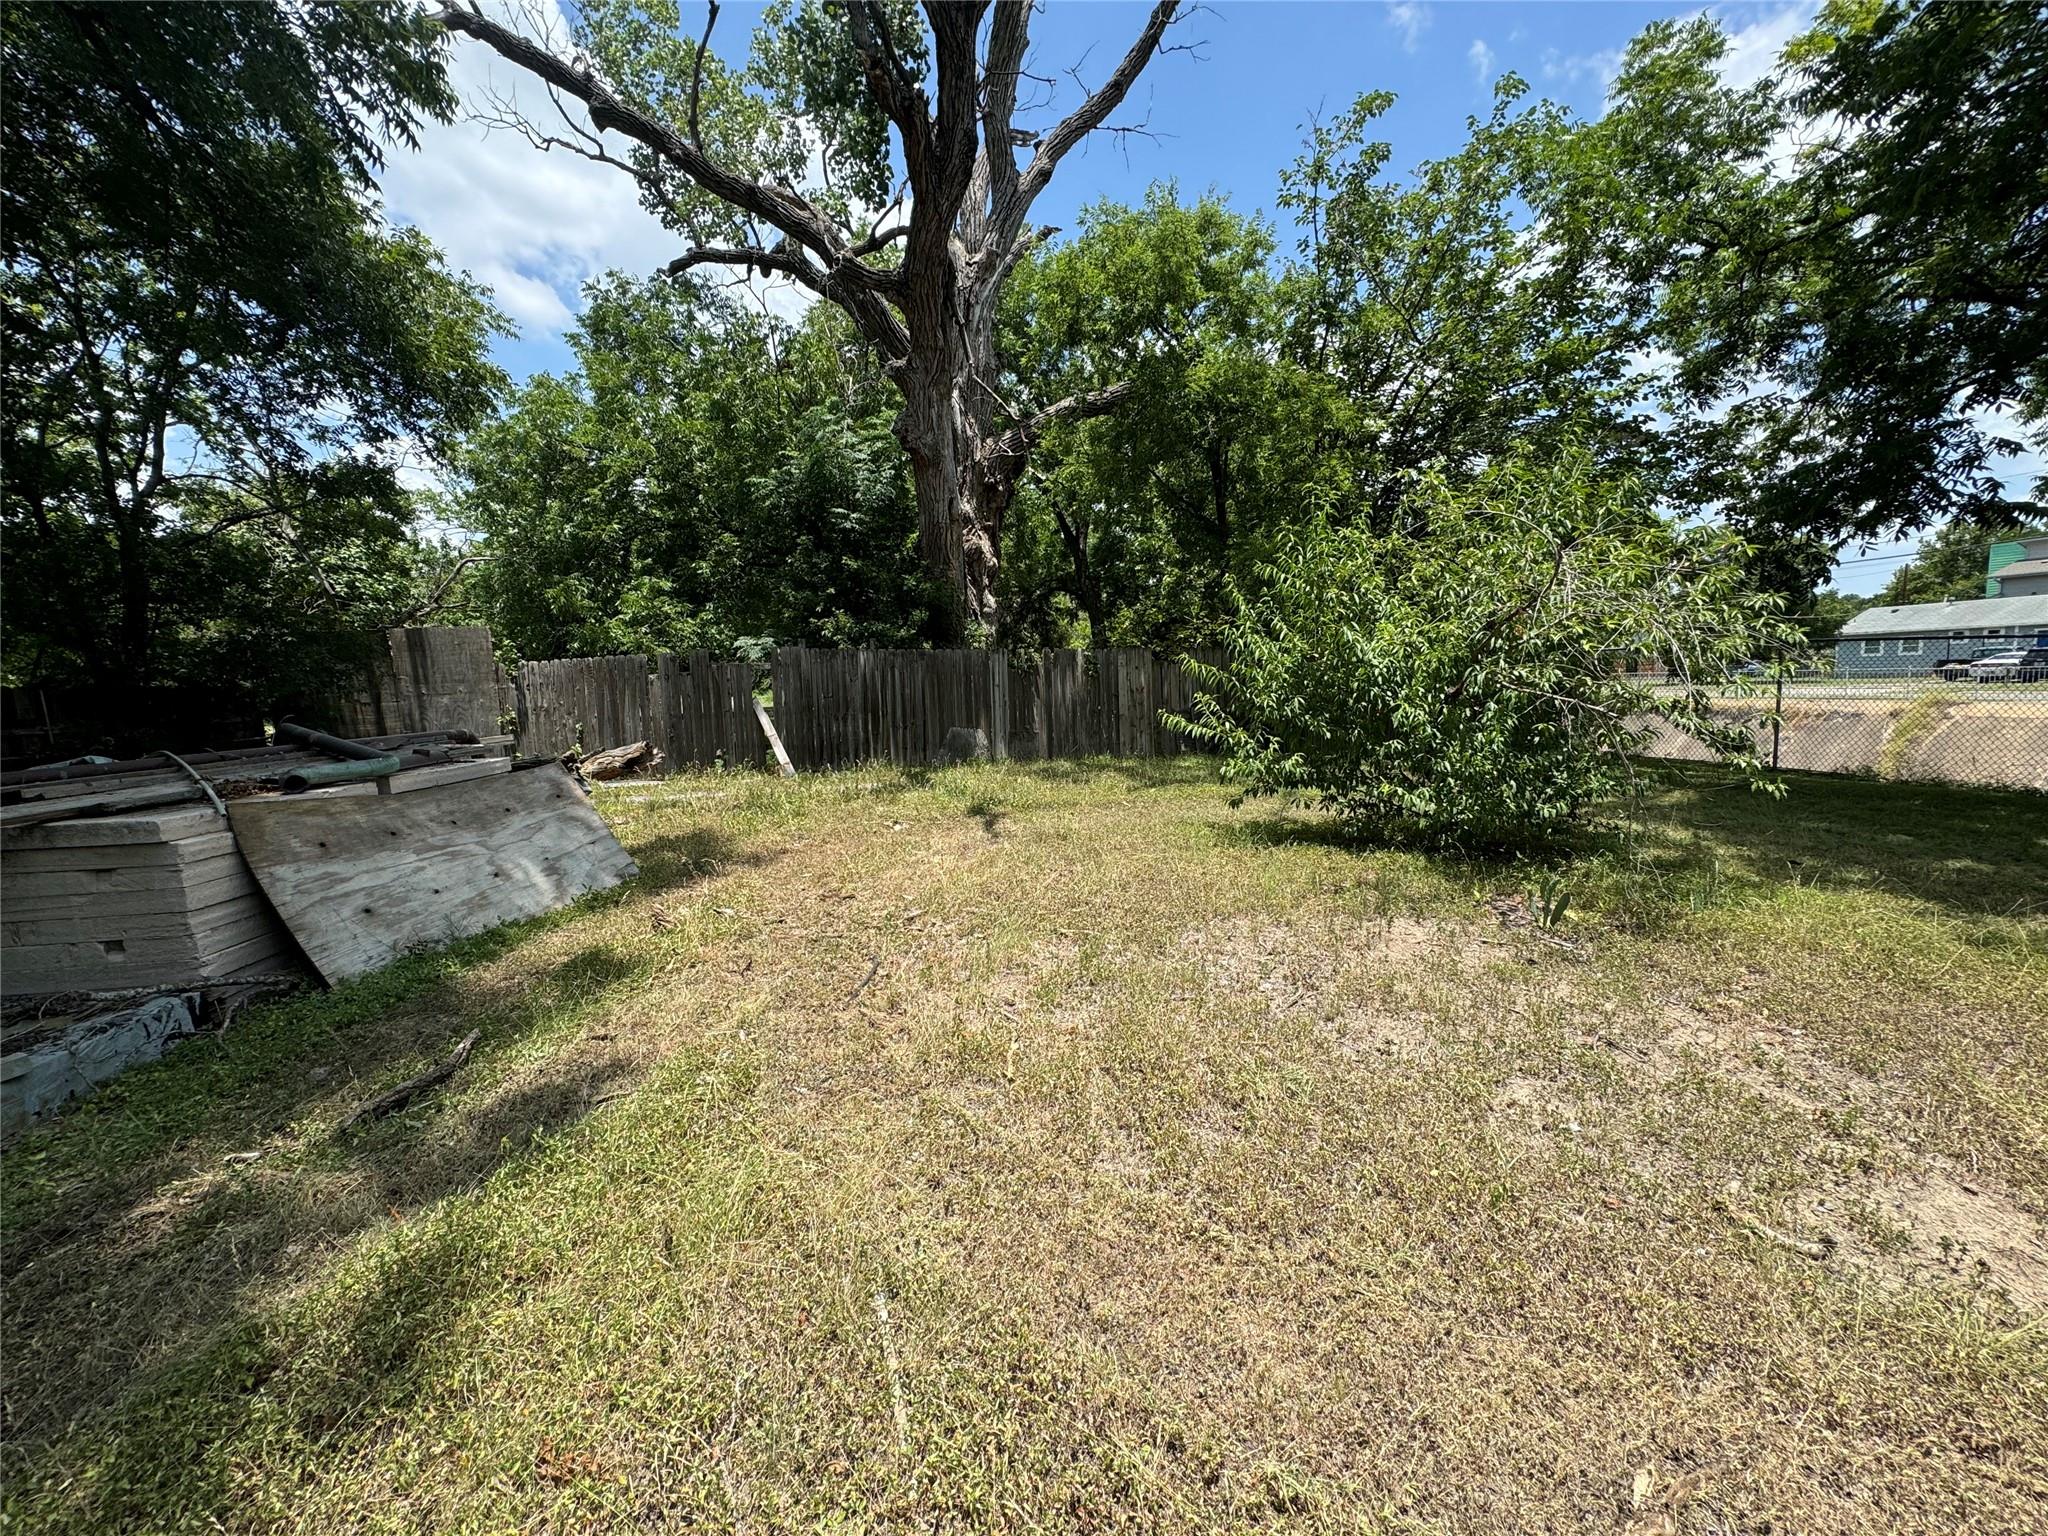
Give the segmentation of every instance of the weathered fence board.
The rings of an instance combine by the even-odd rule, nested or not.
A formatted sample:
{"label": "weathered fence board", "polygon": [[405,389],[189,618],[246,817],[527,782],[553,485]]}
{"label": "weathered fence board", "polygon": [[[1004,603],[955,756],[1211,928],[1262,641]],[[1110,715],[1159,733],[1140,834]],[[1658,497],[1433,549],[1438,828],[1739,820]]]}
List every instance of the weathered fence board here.
{"label": "weathered fence board", "polygon": [[365,737],[433,730],[466,730],[481,736],[496,734],[510,703],[511,686],[494,656],[491,630],[481,626],[418,626],[388,629],[378,638],[375,656],[356,692],[334,701],[330,712],[334,729],[344,736]]}
{"label": "weathered fence board", "polygon": [[[960,727],[982,731],[992,758],[1048,759],[1102,755],[1149,756],[1178,754],[1186,744],[1161,722],[1162,711],[1186,712],[1196,691],[1180,662],[1141,648],[1050,652],[1030,665],[1015,665],[1006,650],[819,650],[788,646],[777,652],[771,669],[774,725],[795,768],[805,770],[884,760],[913,766],[938,761],[949,729]],[[671,766],[766,767],[772,760],[753,706],[759,670],[750,663],[721,661],[700,650],[686,655],[624,656],[522,664],[516,677],[519,752],[550,756],[578,747],[587,752],[644,739],[660,749]]]}
{"label": "weathered fence board", "polygon": [[517,742],[521,755],[558,755],[577,747],[586,753],[643,740],[658,748],[672,765],[761,767],[766,760],[766,743],[752,710],[757,668],[749,663],[714,660],[707,651],[686,654],[634,655],[522,663],[515,680],[519,715]]}
{"label": "weathered fence board", "polygon": [[647,740],[659,748],[672,766],[762,767],[767,759],[766,741],[752,710],[757,670],[752,663],[719,661],[701,649],[686,655],[664,654],[654,658],[648,676]]}
{"label": "weathered fence board", "polygon": [[937,759],[950,728],[980,729],[994,758],[1009,754],[1011,695],[1009,655],[1004,651],[827,651],[788,647],[777,652],[773,672],[775,721],[793,763],[800,769],[839,766],[872,759],[924,764]]}

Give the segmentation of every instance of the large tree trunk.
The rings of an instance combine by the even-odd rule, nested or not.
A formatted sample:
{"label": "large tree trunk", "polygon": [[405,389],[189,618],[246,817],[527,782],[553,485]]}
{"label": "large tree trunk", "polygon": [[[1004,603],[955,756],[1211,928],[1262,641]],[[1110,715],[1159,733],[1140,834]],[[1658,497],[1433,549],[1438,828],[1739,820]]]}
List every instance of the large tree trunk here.
{"label": "large tree trunk", "polygon": [[951,641],[992,639],[999,624],[1000,552],[1004,523],[1031,454],[1047,424],[1057,419],[1087,417],[1112,411],[1132,390],[1128,382],[1064,399],[1008,427],[998,425],[995,402],[983,382],[995,373],[992,346],[986,364],[961,364],[951,375],[914,373],[904,381],[905,407],[897,419],[896,434],[910,454],[920,522],[920,550],[934,582],[953,600],[941,621],[939,638]]}
{"label": "large tree trunk", "polygon": [[[450,5],[435,16],[447,29],[484,40],[497,54],[588,108],[594,134],[570,125],[591,146],[602,133],[622,133],[734,213],[731,221],[676,215],[694,239],[702,222],[715,232],[667,265],[672,277],[707,264],[787,277],[844,309],[887,366],[905,400],[895,431],[912,459],[923,557],[945,600],[940,627],[954,640],[991,638],[996,628],[1002,524],[1031,449],[1050,421],[1110,411],[1130,391],[1127,383],[1080,394],[1038,410],[1006,408],[1000,398],[993,320],[1002,285],[1019,261],[1054,229],[1026,229],[1027,215],[1063,158],[1104,123],[1154,55],[1179,11],[1178,0],[1156,0],[1138,37],[1102,84],[1048,131],[1018,131],[1013,121],[1028,63],[1029,0],[926,0],[930,65],[913,69],[904,16],[881,0],[839,0],[828,12],[843,21],[869,98],[895,129],[908,189],[864,235],[838,211],[781,181],[761,181],[706,148],[698,116],[708,27],[697,48],[680,109],[667,112],[611,88],[583,59],[569,60],[468,5]],[[537,130],[532,137],[617,166],[618,158]],[[667,190],[648,170],[632,169],[672,209]],[[900,242],[897,264],[871,260]],[[763,228],[782,237],[764,244]]]}
{"label": "large tree trunk", "polygon": [[993,635],[999,621],[999,581],[1003,520],[1014,492],[1015,474],[990,468],[988,425],[957,405],[928,399],[906,407],[898,422],[898,435],[910,455],[919,516],[919,545],[924,564],[947,603],[940,616],[941,639],[954,642]]}
{"label": "large tree trunk", "polygon": [[1003,524],[1028,456],[1030,435],[997,427],[992,400],[975,383],[995,371],[993,348],[985,337],[941,354],[946,367],[929,371],[913,368],[904,382],[905,405],[896,422],[896,434],[910,457],[918,510],[920,552],[933,581],[947,601],[940,618],[941,638],[953,642],[992,637],[999,623],[999,587]]}

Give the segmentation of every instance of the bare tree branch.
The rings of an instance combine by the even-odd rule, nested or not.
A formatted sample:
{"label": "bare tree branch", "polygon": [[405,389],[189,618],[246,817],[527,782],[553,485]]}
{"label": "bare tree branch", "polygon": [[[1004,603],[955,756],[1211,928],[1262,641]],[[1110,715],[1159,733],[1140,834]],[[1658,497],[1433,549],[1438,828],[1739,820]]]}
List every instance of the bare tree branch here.
{"label": "bare tree branch", "polygon": [[937,260],[945,252],[975,169],[978,127],[976,41],[988,0],[927,0],[926,14],[933,40],[933,63],[938,95],[922,168],[908,160],[914,203],[910,244],[914,259]]}
{"label": "bare tree branch", "polygon": [[449,570],[433,591],[402,615],[390,621],[386,627],[403,627],[417,623],[439,611],[442,602],[462,572],[472,565],[494,561],[497,555],[463,555]]}
{"label": "bare tree branch", "polygon": [[1065,397],[1022,421],[998,438],[990,451],[993,458],[1021,460],[1037,442],[1049,426],[1061,420],[1083,420],[1112,413],[1135,389],[1135,382],[1126,380],[1102,388]]}
{"label": "bare tree branch", "polygon": [[847,253],[849,257],[863,257],[878,252],[898,240],[906,238],[910,232],[910,224],[902,223],[872,234],[851,246]]}
{"label": "bare tree branch", "polygon": [[1028,427],[1034,434],[1041,433],[1049,425],[1061,419],[1085,419],[1112,413],[1135,389],[1135,382],[1126,380],[1101,388],[1066,397],[1038,412],[1029,420]]}
{"label": "bare tree branch", "polygon": [[1028,42],[1032,0],[997,0],[980,87],[982,145],[967,195],[963,221],[967,239],[977,244],[985,234],[991,211],[1005,205],[1017,186],[1016,137],[1012,124],[1017,110],[1018,83]]}
{"label": "bare tree branch", "polygon": [[719,14],[718,0],[709,0],[707,19],[704,32],[699,40],[694,61],[692,84],[688,113],[689,132],[692,144],[701,151],[702,141],[699,126],[699,108],[702,87],[704,58],[711,33]]}
{"label": "bare tree branch", "polygon": [[917,177],[926,151],[929,129],[926,98],[896,49],[885,10],[873,0],[847,0],[843,7],[850,35],[870,88],[901,136],[906,164]]}
{"label": "bare tree branch", "polygon": [[[478,39],[503,58],[548,85],[583,103],[597,131],[620,133],[647,148],[714,197],[776,228],[798,245],[812,252],[829,274],[832,295],[886,359],[906,357],[909,343],[902,324],[884,299],[900,290],[899,274],[871,268],[850,255],[847,244],[830,216],[789,187],[761,183],[719,164],[673,128],[623,100],[584,66],[572,63],[475,10],[450,8],[438,12],[435,19],[449,30]],[[646,185],[646,176],[633,172]]]}
{"label": "bare tree branch", "polygon": [[664,270],[673,279],[701,265],[721,265],[758,268],[764,274],[770,271],[783,273],[822,294],[825,279],[829,276],[788,249],[771,249],[763,247],[697,247],[670,261]]}
{"label": "bare tree branch", "polygon": [[1120,104],[1156,50],[1166,30],[1181,13],[1181,0],[1157,0],[1140,34],[1105,83],[1044,137],[1013,191],[992,222],[995,242],[1007,247],[1037,197],[1050,180],[1060,161]]}

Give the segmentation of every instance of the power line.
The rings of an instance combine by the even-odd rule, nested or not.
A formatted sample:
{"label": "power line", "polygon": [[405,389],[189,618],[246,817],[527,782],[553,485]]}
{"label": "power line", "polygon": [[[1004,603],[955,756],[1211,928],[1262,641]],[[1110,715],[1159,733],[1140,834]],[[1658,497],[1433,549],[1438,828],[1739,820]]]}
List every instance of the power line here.
{"label": "power line", "polygon": [[[1833,564],[1837,567],[1913,559],[1927,552],[1927,545],[1921,545],[1913,549],[1885,554],[1836,559]],[[1999,543],[2015,542],[2011,540],[1991,540],[1978,547],[1988,555],[1989,551]]]}

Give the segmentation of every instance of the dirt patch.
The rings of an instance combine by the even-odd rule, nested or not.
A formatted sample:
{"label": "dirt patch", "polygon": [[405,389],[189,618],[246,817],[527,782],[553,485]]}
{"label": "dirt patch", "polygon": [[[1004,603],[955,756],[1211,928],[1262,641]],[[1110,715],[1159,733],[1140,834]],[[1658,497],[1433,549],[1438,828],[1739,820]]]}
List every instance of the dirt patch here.
{"label": "dirt patch", "polygon": [[1799,1027],[1750,1014],[1732,999],[1727,1007],[1708,1013],[1680,1003],[1666,1003],[1662,1015],[1663,1033],[1652,1040],[1641,1055],[1661,1078],[1669,1078],[1691,1061],[1735,1081],[1763,1098],[1810,1114],[1872,1109],[1880,1100],[1876,1083],[1829,1060]]}
{"label": "dirt patch", "polygon": [[1351,924],[1328,922],[1315,925],[1279,923],[1263,917],[1239,916],[1190,929],[1181,935],[1181,946],[1199,959],[1216,983],[1230,989],[1250,989],[1265,997],[1278,1013],[1299,1004],[1305,995],[1322,990],[1344,973],[1359,969],[1387,969],[1408,966],[1428,956],[1468,951],[1472,943],[1459,927],[1407,917]]}
{"label": "dirt patch", "polygon": [[1432,1038],[1427,1020],[1413,1013],[1401,1010],[1368,1007],[1346,1010],[1321,1025],[1320,1030],[1340,1054],[1351,1058],[1386,1057],[1413,1057],[1425,1054]]}
{"label": "dirt patch", "polygon": [[1512,1135],[1532,1137],[1539,1133],[1562,1132],[1575,1135],[1579,1130],[1584,1105],[1551,1080],[1523,1075],[1508,1077],[1489,1104],[1489,1115],[1496,1126]]}
{"label": "dirt patch", "polygon": [[[1991,1287],[2030,1311],[2048,1310],[2048,1229],[1995,1180],[1966,1173],[1942,1157],[1920,1152],[1886,1120],[1883,1084],[1828,1060],[1799,1028],[1727,1010],[1712,1015],[1682,1004],[1666,1004],[1662,1020],[1666,1031],[1641,1050],[1617,1049],[1617,1060],[1639,1062],[1656,1080],[1667,1082],[1689,1067],[1712,1072],[1775,1104],[1813,1118],[1818,1128],[1851,1111],[1879,1154],[1866,1170],[1840,1175],[1794,1207],[1792,1238],[1821,1244],[1829,1256],[1900,1284],[1910,1280]],[[1515,1099],[1540,1103],[1543,1084],[1509,1095],[1503,1110],[1512,1111]]]}
{"label": "dirt patch", "polygon": [[1343,1056],[1357,1060],[1425,1054],[1431,1038],[1431,1020],[1411,1000],[1381,985],[1390,977],[1412,976],[1425,966],[1467,970],[1484,963],[1490,943],[1467,926],[1408,917],[1364,921],[1328,920],[1288,924],[1250,915],[1220,920],[1182,933],[1181,948],[1198,958],[1210,986],[1226,996],[1259,999],[1272,1017],[1303,1017]]}
{"label": "dirt patch", "polygon": [[1032,1003],[1048,978],[1071,969],[1080,956],[1080,946],[1071,935],[1059,934],[1035,942],[1005,963],[1000,973],[991,980],[988,990],[991,1004],[999,1009],[1012,1011]]}
{"label": "dirt patch", "polygon": [[1988,1179],[1966,1177],[1943,1159],[1922,1157],[1909,1170],[1887,1177],[1842,1182],[1808,1204],[1807,1218],[1844,1259],[1893,1280],[1959,1281],[1970,1286],[1989,1285],[2029,1311],[2048,1312],[2048,1228],[2021,1208],[2010,1192]]}

